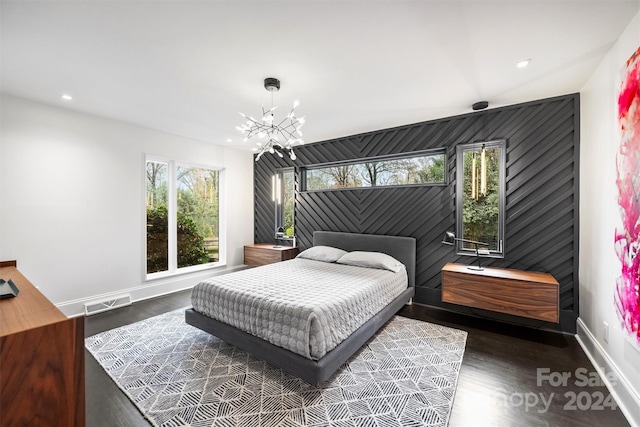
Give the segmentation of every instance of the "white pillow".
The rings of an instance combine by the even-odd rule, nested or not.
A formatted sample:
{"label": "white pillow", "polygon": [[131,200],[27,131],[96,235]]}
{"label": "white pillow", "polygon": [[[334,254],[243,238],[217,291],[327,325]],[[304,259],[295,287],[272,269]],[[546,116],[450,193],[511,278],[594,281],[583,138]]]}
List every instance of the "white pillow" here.
{"label": "white pillow", "polygon": [[347,252],[341,249],[336,248],[327,246],[314,246],[307,249],[297,255],[297,258],[301,258],[314,260],[326,262],[335,262],[347,253]]}
{"label": "white pillow", "polygon": [[403,269],[403,264],[394,258],[386,254],[378,252],[353,251],[346,254],[335,262],[337,263],[356,266],[381,269],[385,269],[397,273]]}

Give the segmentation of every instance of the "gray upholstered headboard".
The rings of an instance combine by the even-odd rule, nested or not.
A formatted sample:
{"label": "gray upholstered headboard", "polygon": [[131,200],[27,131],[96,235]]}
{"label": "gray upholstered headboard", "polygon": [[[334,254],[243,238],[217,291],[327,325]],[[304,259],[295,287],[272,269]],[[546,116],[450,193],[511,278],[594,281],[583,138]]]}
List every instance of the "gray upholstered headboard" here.
{"label": "gray upholstered headboard", "polygon": [[364,234],[324,231],[315,231],[313,235],[313,245],[317,246],[321,245],[334,247],[349,251],[368,251],[385,253],[393,257],[404,264],[407,270],[408,276],[409,286],[415,286],[416,252],[416,240],[410,237]]}

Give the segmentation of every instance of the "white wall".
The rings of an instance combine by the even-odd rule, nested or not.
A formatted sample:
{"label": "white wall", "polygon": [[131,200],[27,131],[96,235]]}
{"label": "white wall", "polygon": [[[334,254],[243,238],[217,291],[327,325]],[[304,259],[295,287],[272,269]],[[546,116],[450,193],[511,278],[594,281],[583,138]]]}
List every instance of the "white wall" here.
{"label": "white wall", "polygon": [[17,259],[19,270],[68,315],[80,314],[85,302],[128,293],[136,300],[194,286],[200,278],[213,275],[216,270],[145,283],[144,238],[144,159],[145,153],[206,165],[225,167],[227,190],[227,267],[237,266],[243,263],[242,246],[253,242],[253,162],[252,153],[176,136],[98,117],[4,95],[0,102],[0,260]]}
{"label": "white wall", "polygon": [[[616,314],[614,304],[615,279],[620,275],[620,263],[615,254],[613,242],[615,228],[621,222],[616,197],[616,154],[621,137],[617,120],[617,99],[623,68],[626,61],[640,45],[640,14],[638,14],[581,91],[580,206],[580,240],[579,269],[580,316],[578,322],[578,336],[585,349],[597,366],[606,372],[612,372],[616,379],[610,387],[632,425],[640,425],[640,346],[626,335]],[[608,343],[604,339],[605,329],[604,322],[609,325]]]}

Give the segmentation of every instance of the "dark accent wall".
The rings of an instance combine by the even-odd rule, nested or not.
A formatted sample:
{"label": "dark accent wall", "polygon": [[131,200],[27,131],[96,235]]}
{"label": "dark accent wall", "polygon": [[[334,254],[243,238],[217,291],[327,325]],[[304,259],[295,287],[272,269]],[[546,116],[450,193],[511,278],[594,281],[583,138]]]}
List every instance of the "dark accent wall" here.
{"label": "dark accent wall", "polygon": [[[538,328],[557,329],[573,333],[578,312],[578,187],[579,133],[579,93],[370,132],[302,146],[296,149],[297,158],[295,162],[267,154],[255,163],[255,242],[272,242],[274,232],[274,206],[271,200],[271,176],[277,168],[296,167],[296,186],[299,190],[299,168],[310,165],[446,147],[447,159],[447,185],[341,190],[318,192],[296,192],[295,230],[300,250],[311,247],[313,230],[324,230],[408,236],[417,238],[416,302],[476,316],[488,317]],[[503,139],[507,142],[506,190],[505,259],[486,259],[485,265],[551,272],[560,284],[561,322],[559,326],[440,302],[441,268],[447,262],[472,263],[474,258],[456,255],[452,247],[440,244],[445,230],[455,231],[456,145],[470,142]]]}

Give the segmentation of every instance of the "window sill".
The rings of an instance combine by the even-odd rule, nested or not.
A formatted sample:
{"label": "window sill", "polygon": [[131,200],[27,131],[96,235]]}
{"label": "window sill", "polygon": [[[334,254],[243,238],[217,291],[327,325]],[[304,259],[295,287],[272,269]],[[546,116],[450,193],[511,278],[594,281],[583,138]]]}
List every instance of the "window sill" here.
{"label": "window sill", "polygon": [[144,281],[147,282],[152,282],[158,280],[177,277],[186,276],[195,273],[207,272],[213,270],[224,268],[227,266],[225,262],[218,262],[216,263],[212,263],[192,266],[188,267],[184,267],[174,271],[167,271],[152,273],[146,275]]}

